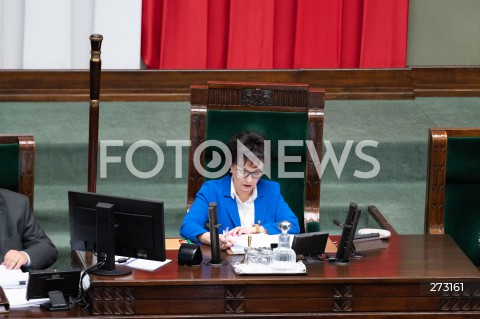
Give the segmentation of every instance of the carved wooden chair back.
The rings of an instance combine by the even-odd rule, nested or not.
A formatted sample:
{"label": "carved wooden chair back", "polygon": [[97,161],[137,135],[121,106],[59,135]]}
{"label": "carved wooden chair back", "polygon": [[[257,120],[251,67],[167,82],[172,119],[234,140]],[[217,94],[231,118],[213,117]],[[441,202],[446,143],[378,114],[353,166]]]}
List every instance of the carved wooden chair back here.
{"label": "carved wooden chair back", "polygon": [[[322,154],[324,110],[324,90],[312,88],[305,84],[264,83],[248,82],[209,82],[201,86],[196,85],[191,87],[190,153],[189,157],[187,210],[189,208],[205,179],[195,164],[194,155],[201,164],[200,170],[207,169],[204,163],[210,163],[213,152],[207,148],[200,154],[194,153],[203,142],[215,140],[225,143],[233,136],[241,132],[249,130],[257,131],[270,141],[273,150],[270,179],[279,181],[284,198],[299,219],[303,231],[306,223],[310,222],[319,223],[320,179],[316,169]],[[297,173],[297,178],[279,178],[279,169],[293,174]],[[283,164],[279,165],[279,157],[284,158]],[[283,148],[280,141],[287,141]],[[292,141],[297,144],[288,144]]]}
{"label": "carved wooden chair back", "polygon": [[0,187],[24,194],[29,198],[31,206],[33,210],[34,194],[34,176],[35,154],[35,141],[33,135],[22,134],[18,135],[14,134],[0,134]]}
{"label": "carved wooden chair back", "polygon": [[449,234],[465,252],[470,259],[478,266],[480,266],[480,250],[479,246],[480,234],[480,210],[478,202],[480,191],[480,127],[473,128],[430,128],[429,133],[429,146],[425,223],[425,234]]}

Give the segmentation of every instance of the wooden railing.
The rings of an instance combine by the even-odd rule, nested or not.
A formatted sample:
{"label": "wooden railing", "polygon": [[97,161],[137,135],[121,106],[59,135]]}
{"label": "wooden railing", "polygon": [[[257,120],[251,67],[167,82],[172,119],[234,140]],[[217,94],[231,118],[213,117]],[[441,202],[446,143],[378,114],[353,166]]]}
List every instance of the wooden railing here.
{"label": "wooden railing", "polygon": [[[190,97],[190,85],[202,85],[209,81],[276,82],[291,83],[306,83],[313,87],[325,88],[327,99],[413,99],[417,97],[445,97],[480,96],[480,67],[476,66],[450,67],[419,67],[400,69],[346,69],[294,70],[177,70],[173,71],[143,70],[128,71],[122,70],[102,70],[102,82],[101,89],[102,101],[188,101]],[[0,101],[89,101],[89,70],[1,70],[0,75]]]}

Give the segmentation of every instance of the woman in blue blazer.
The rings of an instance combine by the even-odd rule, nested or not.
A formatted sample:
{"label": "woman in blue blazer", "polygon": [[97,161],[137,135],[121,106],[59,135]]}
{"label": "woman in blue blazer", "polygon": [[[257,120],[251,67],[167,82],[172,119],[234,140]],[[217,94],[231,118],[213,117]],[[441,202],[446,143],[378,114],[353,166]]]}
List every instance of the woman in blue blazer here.
{"label": "woman in blue blazer", "polygon": [[[289,233],[299,233],[300,229],[297,218],[283,198],[280,192],[280,185],[276,182],[260,179],[263,174],[264,148],[264,138],[256,132],[243,132],[234,137],[228,144],[232,159],[230,174],[217,180],[211,180],[204,183],[198,193],[189,211],[184,218],[180,231],[181,236],[197,243],[210,244],[210,234],[206,228],[208,221],[208,208],[210,202],[216,202],[220,236],[221,249],[226,249],[233,246],[229,239],[236,235],[258,233],[278,234],[280,231],[277,226],[278,222],[285,220],[289,221],[292,225]],[[259,160],[254,163],[243,154],[239,154],[241,163],[237,163],[237,139]],[[222,236],[223,230],[230,229],[227,237]]]}

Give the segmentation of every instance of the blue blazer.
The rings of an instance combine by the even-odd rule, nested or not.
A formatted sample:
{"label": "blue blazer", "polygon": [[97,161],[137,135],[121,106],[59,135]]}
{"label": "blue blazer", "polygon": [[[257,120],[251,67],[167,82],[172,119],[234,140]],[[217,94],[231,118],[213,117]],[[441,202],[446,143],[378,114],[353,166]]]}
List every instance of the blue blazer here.
{"label": "blue blazer", "polygon": [[[228,227],[230,230],[241,225],[236,200],[231,197],[231,176],[228,175],[220,179],[207,181],[203,184],[184,219],[180,229],[180,233],[183,238],[187,238],[193,242],[198,243],[197,236],[208,231],[206,225],[208,222],[208,208],[210,202],[217,202],[217,209],[218,223],[220,224],[219,233]],[[295,234],[300,232],[299,224],[297,218],[283,198],[280,192],[280,185],[276,182],[260,179],[257,184],[257,197],[254,202],[255,212],[255,221],[260,220],[263,227],[267,230],[269,234],[278,234],[280,231],[277,226],[278,222],[285,220],[289,221],[293,225],[288,233]]]}

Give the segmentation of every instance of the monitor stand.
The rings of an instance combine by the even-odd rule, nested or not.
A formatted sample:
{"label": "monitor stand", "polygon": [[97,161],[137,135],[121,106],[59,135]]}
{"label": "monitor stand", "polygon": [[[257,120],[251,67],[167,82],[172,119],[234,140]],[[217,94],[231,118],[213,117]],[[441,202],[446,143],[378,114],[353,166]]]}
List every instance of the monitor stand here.
{"label": "monitor stand", "polygon": [[91,271],[92,274],[104,276],[121,276],[128,275],[132,273],[131,269],[125,266],[121,265],[116,265],[111,269],[104,269],[101,267]]}
{"label": "monitor stand", "polygon": [[96,246],[97,254],[97,262],[104,262],[101,266],[91,271],[92,274],[107,276],[121,276],[131,274],[131,269],[125,266],[115,264],[115,229],[113,217],[114,211],[114,206],[111,204],[99,202],[96,207],[96,213],[97,225],[96,229],[97,247]]}

